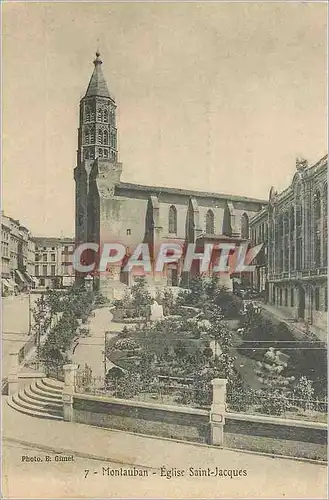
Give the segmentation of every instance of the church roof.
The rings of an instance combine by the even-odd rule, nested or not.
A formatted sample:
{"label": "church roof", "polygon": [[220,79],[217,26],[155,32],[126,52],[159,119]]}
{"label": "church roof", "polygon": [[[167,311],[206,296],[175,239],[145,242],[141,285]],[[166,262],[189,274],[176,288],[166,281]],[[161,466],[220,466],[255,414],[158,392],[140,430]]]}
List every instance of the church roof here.
{"label": "church roof", "polygon": [[100,58],[100,53],[96,51],[96,58],[94,62],[95,67],[92,75],[86,92],[85,97],[95,97],[93,96],[104,97],[114,99],[112,95],[109,92],[106,81],[101,68],[102,62]]}
{"label": "church roof", "polygon": [[161,186],[152,186],[135,184],[131,183],[121,182],[116,187],[120,189],[136,191],[161,194],[162,193],[186,196],[188,197],[205,198],[221,199],[234,201],[239,202],[245,202],[256,203],[262,205],[267,205],[268,201],[266,200],[258,199],[250,197],[235,195],[221,193],[207,192],[183,189],[179,188]]}

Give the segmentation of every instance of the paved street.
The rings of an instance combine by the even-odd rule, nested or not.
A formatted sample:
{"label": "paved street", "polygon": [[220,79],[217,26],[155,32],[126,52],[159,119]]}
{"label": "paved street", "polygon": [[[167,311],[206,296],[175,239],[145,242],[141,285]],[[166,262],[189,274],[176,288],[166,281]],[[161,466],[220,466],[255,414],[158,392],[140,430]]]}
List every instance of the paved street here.
{"label": "paved street", "polygon": [[[16,296],[3,298],[2,307],[2,376],[5,377],[8,375],[9,365],[9,355],[11,351],[19,350],[26,342],[29,338],[28,334],[29,324],[29,299],[27,294],[23,294]],[[38,296],[31,294],[31,308]]]}
{"label": "paved street", "polygon": [[[327,498],[326,491],[327,468],[321,465],[218,449],[214,447],[177,442],[169,440],[148,437],[79,424],[38,419],[21,414],[10,408],[3,397],[3,438],[6,445],[4,467],[7,475],[4,482],[6,498],[37,498],[76,497],[82,498],[99,497],[116,497],[193,498]],[[205,469],[216,466],[221,469],[247,470],[247,475],[233,478],[189,476],[189,467]],[[115,467],[143,467],[148,469],[149,477],[114,477],[102,475],[102,466]],[[38,463],[27,463],[17,468],[21,453],[25,455],[25,447],[33,450],[32,456],[39,456],[45,461]],[[47,454],[51,456],[57,453],[74,457],[74,463],[46,463],[44,457]],[[161,467],[181,469],[185,471],[184,476],[168,479],[161,475]],[[83,473],[86,468],[91,471],[85,480]]]}
{"label": "paved street", "polygon": [[[112,315],[107,307],[94,310],[95,316],[90,318],[86,326],[90,331],[90,336],[85,338],[81,338],[75,350],[72,358],[72,362],[79,365],[82,367],[87,363],[92,369],[93,376],[98,377],[104,377],[105,373],[104,364],[104,355],[105,333],[106,332],[107,338],[110,338],[123,329],[124,324],[112,323]],[[106,365],[108,371],[113,363],[111,363],[108,359]]]}

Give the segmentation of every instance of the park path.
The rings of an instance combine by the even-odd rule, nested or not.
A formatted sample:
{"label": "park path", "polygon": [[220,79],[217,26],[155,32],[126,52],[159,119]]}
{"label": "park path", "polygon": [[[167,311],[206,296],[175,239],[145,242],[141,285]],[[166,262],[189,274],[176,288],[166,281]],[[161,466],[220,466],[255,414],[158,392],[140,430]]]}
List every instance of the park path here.
{"label": "park path", "polygon": [[[90,317],[85,327],[89,329],[91,336],[80,338],[72,356],[72,362],[83,367],[87,364],[92,370],[93,377],[104,377],[105,373],[104,356],[105,336],[109,339],[117,335],[122,330],[125,325],[118,323],[113,323],[112,320],[113,316],[108,306],[93,310],[94,316]],[[111,368],[112,364],[108,359],[105,364],[108,371]]]}

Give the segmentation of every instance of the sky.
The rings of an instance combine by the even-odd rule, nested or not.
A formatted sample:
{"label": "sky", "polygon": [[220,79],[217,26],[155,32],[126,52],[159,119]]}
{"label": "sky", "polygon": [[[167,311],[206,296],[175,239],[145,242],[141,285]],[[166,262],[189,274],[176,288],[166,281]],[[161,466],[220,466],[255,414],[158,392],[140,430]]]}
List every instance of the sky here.
{"label": "sky", "polygon": [[37,236],[70,236],[74,234],[74,206],[75,200],[73,170],[76,165],[77,134],[79,101],[85,92],[92,72],[95,51],[99,48],[103,62],[102,68],[110,91],[116,97],[119,159],[123,164],[122,181],[242,195],[266,199],[272,185],[280,191],[289,185],[294,174],[296,156],[306,157],[311,164],[327,153],[327,129],[326,100],[327,70],[326,64],[327,36],[326,29],[327,7],[325,3],[72,3],[20,3],[3,3],[2,90],[2,159],[3,209],[8,215],[17,218]]}

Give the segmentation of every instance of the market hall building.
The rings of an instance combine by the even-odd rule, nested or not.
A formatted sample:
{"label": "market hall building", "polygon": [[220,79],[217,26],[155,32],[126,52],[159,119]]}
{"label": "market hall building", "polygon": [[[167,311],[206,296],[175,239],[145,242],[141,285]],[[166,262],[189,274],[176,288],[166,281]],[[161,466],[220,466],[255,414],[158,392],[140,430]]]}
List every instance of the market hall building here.
{"label": "market hall building", "polygon": [[254,286],[265,293],[268,303],[276,307],[289,318],[309,324],[313,332],[323,340],[327,340],[327,311],[328,297],[327,274],[328,241],[327,228],[327,172],[328,156],[326,155],[313,165],[309,165],[305,159],[296,159],[296,172],[289,187],[279,194],[272,188],[269,195],[269,204],[250,220],[250,235],[253,244],[264,243],[264,250],[258,257],[256,271],[253,277]]}

